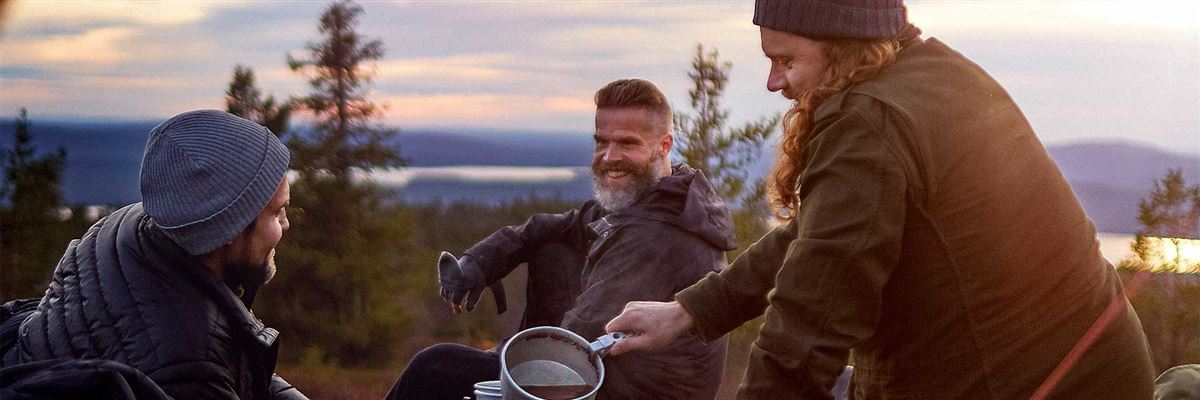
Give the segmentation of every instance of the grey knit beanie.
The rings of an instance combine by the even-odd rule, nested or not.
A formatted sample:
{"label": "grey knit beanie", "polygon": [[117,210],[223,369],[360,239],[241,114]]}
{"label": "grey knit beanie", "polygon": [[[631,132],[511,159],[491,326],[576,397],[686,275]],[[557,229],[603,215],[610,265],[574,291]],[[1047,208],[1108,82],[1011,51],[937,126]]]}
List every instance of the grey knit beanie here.
{"label": "grey knit beanie", "polygon": [[168,236],[192,255],[204,254],[230,242],[252,222],[271,199],[287,171],[290,155],[283,143],[265,127],[223,111],[200,110],[179,114],[154,128],[147,143],[141,167],[140,184],[144,210]]}
{"label": "grey knit beanie", "polygon": [[905,7],[902,0],[756,0],[753,22],[758,26],[812,38],[883,38],[895,36],[907,23]]}

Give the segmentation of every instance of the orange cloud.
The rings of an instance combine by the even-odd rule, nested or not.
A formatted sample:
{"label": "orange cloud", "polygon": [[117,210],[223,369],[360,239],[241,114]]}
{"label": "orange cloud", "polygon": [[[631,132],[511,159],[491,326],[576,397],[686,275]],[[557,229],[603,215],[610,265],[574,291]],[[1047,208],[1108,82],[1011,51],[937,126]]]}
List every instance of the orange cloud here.
{"label": "orange cloud", "polygon": [[59,96],[57,92],[47,87],[41,82],[36,80],[18,79],[0,79],[0,87],[3,93],[0,97],[0,101],[6,104],[6,109],[0,111],[7,113],[14,111],[7,108],[12,106],[29,107],[35,107],[51,103],[58,100]]}
{"label": "orange cloud", "polygon": [[128,59],[130,55],[121,48],[121,43],[130,39],[136,34],[136,29],[125,27],[109,27],[89,30],[79,34],[67,34],[16,42],[0,42],[0,48],[7,60],[16,60],[24,64],[60,64],[67,63],[112,64]]}
{"label": "orange cloud", "polygon": [[533,77],[535,74],[508,67],[514,60],[515,56],[507,54],[481,54],[479,55],[461,55],[438,58],[423,58],[396,60],[386,60],[376,64],[378,74],[376,78],[381,80],[392,79],[440,79],[453,80],[459,82],[481,80],[485,81],[512,80]]}
{"label": "orange cloud", "polygon": [[152,26],[167,26],[184,24],[199,21],[208,15],[213,8],[237,5],[237,2],[193,1],[170,2],[158,1],[15,1],[8,11],[12,29],[21,30],[26,28],[43,26],[76,27],[95,26],[99,23]]}
{"label": "orange cloud", "polygon": [[528,95],[466,94],[445,94],[428,96],[410,95],[380,97],[380,101],[388,104],[386,119],[404,125],[467,125],[490,124],[500,121],[531,120],[541,120],[568,115],[574,116],[589,115],[595,107],[588,96],[568,96],[543,97]]}

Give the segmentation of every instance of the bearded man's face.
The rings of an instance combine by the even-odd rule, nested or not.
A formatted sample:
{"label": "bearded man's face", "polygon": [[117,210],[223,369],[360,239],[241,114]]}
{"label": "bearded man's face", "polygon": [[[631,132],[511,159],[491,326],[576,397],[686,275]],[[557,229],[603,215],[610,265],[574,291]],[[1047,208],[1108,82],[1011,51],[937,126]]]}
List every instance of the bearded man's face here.
{"label": "bearded man's face", "polygon": [[257,286],[271,280],[276,272],[275,257],[275,248],[290,225],[286,210],[290,202],[290,191],[288,183],[285,178],[277,188],[275,194],[249,227],[230,244],[230,250],[224,271],[224,280],[232,286],[246,285]]}
{"label": "bearded man's face", "polygon": [[628,207],[643,193],[651,189],[665,173],[666,156],[661,140],[661,134],[645,110],[633,108],[597,109],[596,117],[595,146],[592,169],[595,186],[595,197],[602,207],[610,211],[615,211]]}

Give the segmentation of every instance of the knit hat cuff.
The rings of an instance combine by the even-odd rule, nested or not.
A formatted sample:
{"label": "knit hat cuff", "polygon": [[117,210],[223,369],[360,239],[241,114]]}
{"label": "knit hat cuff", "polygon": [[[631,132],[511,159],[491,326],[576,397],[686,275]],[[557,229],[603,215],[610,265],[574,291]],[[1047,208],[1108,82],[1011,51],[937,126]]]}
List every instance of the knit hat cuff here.
{"label": "knit hat cuff", "polygon": [[828,0],[756,0],[753,23],[758,26],[812,38],[883,38],[895,36],[907,23],[905,8],[901,0],[865,0],[836,2]]}
{"label": "knit hat cuff", "polygon": [[160,226],[165,234],[191,254],[196,255],[204,254],[230,242],[250,225],[268,203],[285,177],[290,157],[286,148],[279,140],[267,140],[256,175],[234,200],[224,208],[206,218],[173,226]]}

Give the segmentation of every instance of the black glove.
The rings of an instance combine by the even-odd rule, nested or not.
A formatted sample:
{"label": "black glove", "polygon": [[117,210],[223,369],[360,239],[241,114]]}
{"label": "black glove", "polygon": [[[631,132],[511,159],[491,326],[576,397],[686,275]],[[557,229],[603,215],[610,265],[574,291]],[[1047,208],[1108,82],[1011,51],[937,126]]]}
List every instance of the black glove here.
{"label": "black glove", "polygon": [[[440,296],[447,301],[456,305],[463,304],[466,311],[473,311],[483,291],[487,287],[491,288],[495,299],[498,313],[506,312],[506,298],[502,281],[498,280],[489,286],[478,263],[469,255],[465,255],[460,259],[456,259],[451,253],[443,251],[439,257],[438,266],[438,271],[440,286]],[[462,302],[466,298],[465,304]]]}

